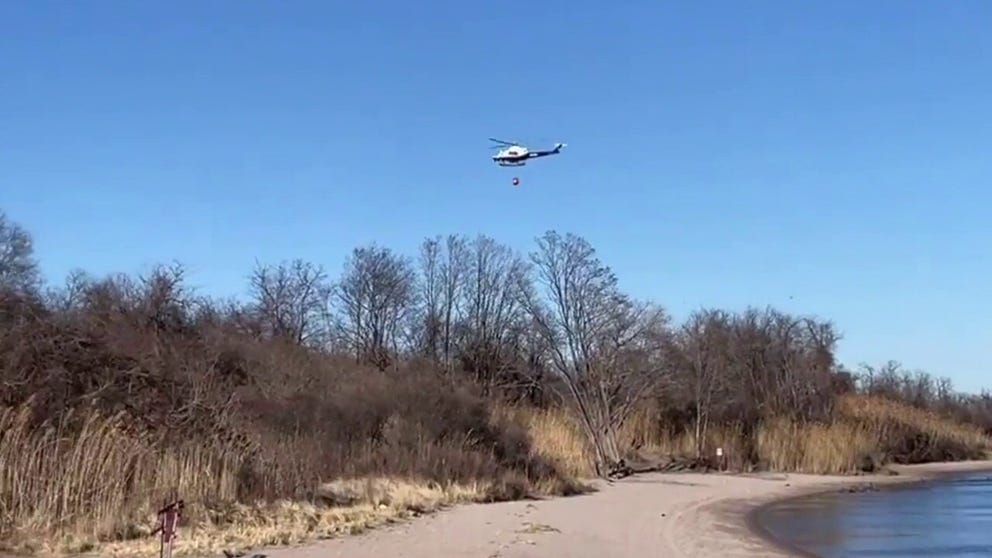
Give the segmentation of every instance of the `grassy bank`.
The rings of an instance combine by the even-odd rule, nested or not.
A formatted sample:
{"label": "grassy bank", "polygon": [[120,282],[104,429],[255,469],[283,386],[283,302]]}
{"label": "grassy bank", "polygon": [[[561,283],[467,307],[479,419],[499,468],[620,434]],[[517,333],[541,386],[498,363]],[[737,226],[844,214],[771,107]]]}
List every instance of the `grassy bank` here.
{"label": "grassy bank", "polygon": [[[32,424],[30,407],[0,409],[0,550],[30,553],[75,553],[96,550],[109,554],[158,552],[150,533],[155,524],[154,510],[167,499],[178,497],[185,499],[187,520],[180,554],[288,543],[358,531],[385,522],[429,512],[458,502],[489,502],[539,495],[568,495],[582,490],[582,485],[529,452],[527,438],[486,444],[467,431],[455,442],[442,435],[432,439],[421,431],[408,441],[421,445],[405,456],[401,447],[366,448],[363,459],[368,469],[384,473],[355,473],[314,481],[311,486],[301,486],[297,497],[264,497],[264,485],[277,485],[286,472],[310,468],[305,440],[277,444],[256,455],[244,454],[207,440],[192,440],[180,445],[133,433],[124,415],[108,416],[95,410],[65,417],[59,424]],[[437,467],[431,475],[413,472],[425,463]],[[407,459],[407,471],[401,472],[398,459]],[[514,428],[503,423],[507,436]]]}
{"label": "grassy bank", "polygon": [[[492,424],[519,425],[526,430],[527,461],[545,468],[539,476],[503,463],[501,472],[473,475],[446,474],[450,481],[411,475],[343,477],[316,482],[310,497],[248,500],[243,495],[266,475],[251,467],[276,466],[269,473],[305,465],[301,463],[254,462],[243,455],[199,442],[184,446],[158,446],[152,438],[131,435],[123,416],[107,416],[95,411],[54,424],[32,426],[30,408],[0,410],[0,501],[4,517],[3,549],[21,552],[72,553],[96,550],[109,555],[157,553],[152,512],[161,499],[175,493],[186,499],[189,522],[184,528],[179,554],[218,553],[222,550],[286,544],[356,532],[381,524],[430,512],[452,504],[520,498],[526,495],[563,495],[582,490],[576,479],[592,476],[591,456],[582,433],[573,420],[559,410],[498,406],[488,419]],[[742,461],[741,432],[731,427],[711,427],[703,448],[724,448],[732,468],[846,474],[873,469],[890,462],[909,463],[980,458],[992,445],[980,429],[890,400],[856,395],[841,398],[829,423],[801,425],[778,419],[761,425],[756,434],[758,463]],[[642,453],[693,456],[697,445],[692,431],[672,433],[640,414],[627,425],[623,438]],[[447,452],[459,452],[463,461],[479,451],[470,441],[459,447],[446,445]],[[273,459],[300,460],[300,455],[284,444],[272,452]],[[443,444],[427,442],[420,452],[423,461]]]}
{"label": "grassy bank", "polygon": [[[716,425],[708,427],[700,454],[714,456],[718,447],[723,450],[728,468],[739,471],[764,470],[818,474],[854,474],[873,471],[889,463],[903,464],[987,458],[992,448],[992,439],[982,428],[903,403],[879,397],[860,395],[841,396],[830,418],[821,422],[800,423],[781,418],[768,420],[758,425],[752,438],[755,451],[752,455],[746,447],[747,438],[739,425]],[[568,416],[556,411],[518,411],[516,418],[526,423],[534,441],[535,451],[549,459],[570,475],[585,477],[592,476],[589,452],[582,432]],[[630,454],[660,455],[691,458],[697,455],[697,440],[693,426],[674,430],[666,424],[652,419],[651,413],[636,413],[624,428],[621,436]]]}

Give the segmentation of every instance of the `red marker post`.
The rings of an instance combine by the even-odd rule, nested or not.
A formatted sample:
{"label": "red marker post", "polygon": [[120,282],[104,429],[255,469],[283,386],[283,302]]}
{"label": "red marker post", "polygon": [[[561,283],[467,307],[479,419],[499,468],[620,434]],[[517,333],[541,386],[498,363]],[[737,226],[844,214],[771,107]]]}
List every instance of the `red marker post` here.
{"label": "red marker post", "polygon": [[160,558],[171,558],[174,540],[177,536],[178,528],[184,506],[183,500],[178,500],[165,506],[157,512],[159,523],[151,535],[160,534]]}

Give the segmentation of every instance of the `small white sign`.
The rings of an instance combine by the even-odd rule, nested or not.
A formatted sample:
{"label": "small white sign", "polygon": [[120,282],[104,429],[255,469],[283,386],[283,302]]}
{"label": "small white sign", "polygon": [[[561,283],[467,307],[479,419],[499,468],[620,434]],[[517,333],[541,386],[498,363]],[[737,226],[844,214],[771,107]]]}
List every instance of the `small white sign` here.
{"label": "small white sign", "polygon": [[716,455],[719,457],[723,455],[723,451],[722,448],[717,448],[716,451]]}

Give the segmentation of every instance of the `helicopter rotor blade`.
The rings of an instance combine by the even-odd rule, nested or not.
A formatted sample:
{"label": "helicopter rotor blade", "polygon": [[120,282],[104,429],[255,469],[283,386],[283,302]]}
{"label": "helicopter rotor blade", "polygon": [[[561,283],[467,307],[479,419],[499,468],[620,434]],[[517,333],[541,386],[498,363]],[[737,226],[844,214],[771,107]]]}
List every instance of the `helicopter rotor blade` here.
{"label": "helicopter rotor blade", "polygon": [[490,141],[508,146],[515,145],[514,143],[509,142],[502,140],[501,140],[494,138],[489,138]]}

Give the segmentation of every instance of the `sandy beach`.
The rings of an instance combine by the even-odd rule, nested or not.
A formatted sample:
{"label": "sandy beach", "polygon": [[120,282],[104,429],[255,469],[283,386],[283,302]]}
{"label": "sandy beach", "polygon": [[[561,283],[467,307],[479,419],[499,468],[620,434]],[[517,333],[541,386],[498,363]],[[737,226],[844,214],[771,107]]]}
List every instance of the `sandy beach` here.
{"label": "sandy beach", "polygon": [[329,540],[301,547],[258,550],[272,558],[322,558],[327,557],[374,558],[391,557],[424,558],[467,556],[485,558],[564,557],[601,558],[647,556],[714,558],[778,557],[795,555],[763,538],[747,521],[748,513],[763,504],[779,499],[870,482],[879,485],[906,482],[962,472],[992,470],[992,460],[893,467],[900,475],[826,476],[791,474],[643,474],[612,483],[600,483],[598,492],[576,497],[482,505],[466,505],[401,524],[380,528],[361,535]]}

